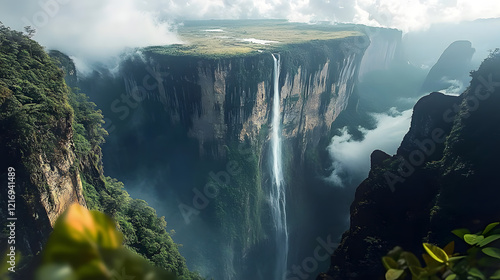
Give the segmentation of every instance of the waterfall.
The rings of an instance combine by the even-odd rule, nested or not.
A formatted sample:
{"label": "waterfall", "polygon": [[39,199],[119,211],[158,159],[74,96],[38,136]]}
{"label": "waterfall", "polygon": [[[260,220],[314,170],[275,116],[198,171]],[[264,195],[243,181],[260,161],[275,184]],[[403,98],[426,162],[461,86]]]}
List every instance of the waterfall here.
{"label": "waterfall", "polygon": [[270,200],[272,209],[272,213],[276,231],[276,255],[277,259],[274,280],[283,280],[286,276],[288,248],[288,233],[286,217],[286,207],[285,186],[283,178],[282,167],[281,129],[279,80],[280,72],[280,56],[272,54],[274,61],[274,70],[273,74],[274,86],[274,94],[272,112],[272,135],[271,139],[272,151],[272,169],[274,179],[270,194]]}

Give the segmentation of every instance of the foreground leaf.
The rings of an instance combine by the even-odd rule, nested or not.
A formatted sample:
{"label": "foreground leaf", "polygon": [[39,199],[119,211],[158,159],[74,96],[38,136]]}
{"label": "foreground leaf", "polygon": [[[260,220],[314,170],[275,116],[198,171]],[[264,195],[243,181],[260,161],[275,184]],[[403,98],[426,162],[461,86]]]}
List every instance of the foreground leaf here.
{"label": "foreground leaf", "polygon": [[389,256],[396,260],[399,259],[400,254],[405,251],[399,246],[397,246],[395,247],[390,251],[389,250],[388,256]]}
{"label": "foreground leaf", "polygon": [[497,270],[491,277],[490,275],[490,279],[500,279],[500,270]]}
{"label": "foreground leaf", "polygon": [[437,246],[427,243],[425,243],[423,244],[424,248],[427,252],[432,258],[440,263],[444,263],[447,262],[449,258],[446,252],[442,249]]}
{"label": "foreground leaf", "polygon": [[421,267],[421,264],[417,257],[412,253],[410,252],[404,252],[401,254],[401,258],[403,258],[408,266],[412,266]]}
{"label": "foreground leaf", "polygon": [[50,265],[46,265],[41,267],[36,273],[36,279],[41,279],[62,280],[75,280],[77,279],[73,272],[72,268],[68,265],[58,264],[52,264]]}
{"label": "foreground leaf", "polygon": [[420,267],[414,266],[410,266],[409,268],[412,275],[418,279],[428,276],[428,271],[425,269]]}
{"label": "foreground leaf", "polygon": [[455,242],[453,241],[451,242],[444,247],[443,250],[445,251],[448,256],[452,256],[454,251],[455,246]]}
{"label": "foreground leaf", "polygon": [[37,280],[113,280],[118,275],[123,279],[146,280],[170,280],[176,278],[171,273],[155,268],[143,258],[122,246],[123,237],[121,233],[117,230],[113,221],[104,214],[96,211],[89,211],[81,205],[75,204],[70,207],[57,221],[43,253],[43,262],[37,274]]}
{"label": "foreground leaf", "polygon": [[398,263],[391,257],[384,256],[382,259],[383,264],[386,270],[393,269],[398,269],[399,267]]}
{"label": "foreground leaf", "polygon": [[467,229],[463,228],[461,229],[457,229],[452,231],[452,233],[459,237],[459,238],[463,239],[465,234],[470,234],[470,231]]}
{"label": "foreground leaf", "polygon": [[485,235],[494,228],[498,225],[500,224],[500,222],[496,222],[489,224],[484,230],[482,233],[482,235]]}
{"label": "foreground leaf", "polygon": [[437,261],[427,254],[422,254],[422,258],[423,258],[425,263],[427,267],[436,267],[441,266],[441,263]]}
{"label": "foreground leaf", "polygon": [[470,245],[475,245],[484,240],[484,236],[480,235],[472,234],[465,234],[463,238],[464,238],[464,241]]}
{"label": "foreground leaf", "polygon": [[455,256],[457,257],[453,257],[449,258],[449,262],[453,262],[466,258],[466,256]]}
{"label": "foreground leaf", "polygon": [[498,239],[500,239],[500,234],[496,234],[489,236],[485,238],[480,242],[477,244],[481,247],[482,247],[489,244],[490,243]]}
{"label": "foreground leaf", "polygon": [[386,280],[396,280],[403,275],[404,271],[405,270],[397,269],[389,269],[386,273],[385,278],[386,276]]}
{"label": "foreground leaf", "polygon": [[472,268],[468,271],[469,275],[480,278],[481,280],[485,280],[485,277],[483,273],[476,268]]}
{"label": "foreground leaf", "polygon": [[451,274],[444,279],[446,280],[453,280],[457,278],[457,275],[455,274]]}
{"label": "foreground leaf", "polygon": [[500,249],[491,247],[486,248],[482,249],[482,252],[487,255],[494,258],[500,259]]}

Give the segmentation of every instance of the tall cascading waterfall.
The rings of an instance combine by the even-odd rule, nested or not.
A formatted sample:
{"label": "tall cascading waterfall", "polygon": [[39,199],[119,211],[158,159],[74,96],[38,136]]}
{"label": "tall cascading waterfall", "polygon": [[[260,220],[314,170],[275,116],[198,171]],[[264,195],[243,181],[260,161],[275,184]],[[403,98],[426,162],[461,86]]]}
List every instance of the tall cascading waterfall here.
{"label": "tall cascading waterfall", "polygon": [[274,178],[270,193],[270,200],[276,232],[276,263],[275,276],[274,280],[283,280],[286,276],[288,249],[288,233],[286,215],[286,193],[282,170],[281,124],[279,83],[280,69],[280,55],[271,54],[274,60],[274,70],[273,74],[274,86],[274,97],[272,111],[272,135],[271,139],[272,155],[272,169]]}

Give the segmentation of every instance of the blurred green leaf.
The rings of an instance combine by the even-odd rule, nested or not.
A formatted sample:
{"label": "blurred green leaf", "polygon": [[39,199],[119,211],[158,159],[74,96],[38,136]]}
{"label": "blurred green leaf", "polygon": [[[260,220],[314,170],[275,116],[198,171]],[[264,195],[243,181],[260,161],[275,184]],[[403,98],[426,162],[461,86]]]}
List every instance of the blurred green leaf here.
{"label": "blurred green leaf", "polygon": [[500,259],[500,249],[491,247],[486,248],[482,249],[482,252],[487,255],[494,258]]}
{"label": "blurred green leaf", "polygon": [[452,231],[452,233],[459,237],[459,238],[463,239],[465,234],[470,234],[470,231],[467,229],[463,228],[461,229],[457,229]]}
{"label": "blurred green leaf", "polygon": [[425,263],[427,267],[436,267],[441,265],[441,263],[436,260],[429,255],[427,254],[422,254],[422,258],[423,258]]}
{"label": "blurred green leaf", "polygon": [[398,269],[399,267],[398,263],[391,257],[385,256],[382,259],[383,264],[386,269],[386,270],[393,269]]}
{"label": "blurred green leaf", "polygon": [[424,243],[423,246],[427,253],[434,259],[440,263],[444,263],[448,261],[449,258],[445,251],[437,246],[434,245],[429,243]]}
{"label": "blurred green leaf", "polygon": [[427,270],[421,267],[415,266],[410,266],[409,268],[412,275],[418,279],[429,276]]}
{"label": "blurred green leaf", "polygon": [[482,280],[485,280],[485,277],[483,273],[476,268],[471,268],[468,272],[469,275],[479,278]]}
{"label": "blurred green leaf", "polygon": [[449,243],[443,248],[443,249],[446,253],[448,256],[452,256],[454,252],[455,244],[455,242],[453,241]]}
{"label": "blurred green leaf", "polygon": [[129,277],[124,279],[145,280],[163,280],[176,279],[172,274],[152,266],[146,260],[122,246],[122,234],[117,230],[113,221],[105,215],[96,211],[89,211],[81,205],[74,204],[58,219],[44,251],[43,264],[37,273],[37,280],[111,280],[124,273]]}
{"label": "blurred green leaf", "polygon": [[451,262],[453,262],[466,258],[466,256],[456,256],[454,257],[450,257],[449,260]]}
{"label": "blurred green leaf", "polygon": [[399,259],[400,255],[403,251],[403,249],[399,246],[394,247],[390,252],[389,250],[388,256],[389,256],[396,260],[397,259]]}
{"label": "blurred green leaf", "polygon": [[457,275],[455,274],[451,274],[449,275],[444,279],[447,280],[453,280],[457,278]]}
{"label": "blurred green leaf", "polygon": [[404,252],[402,253],[401,254],[401,258],[403,258],[408,266],[412,266],[421,267],[421,264],[417,257],[412,253],[410,252]]}
{"label": "blurred green leaf", "polygon": [[500,222],[495,222],[490,224],[484,229],[484,232],[483,230],[482,235],[485,235],[498,225],[500,224]]}
{"label": "blurred green leaf", "polygon": [[47,264],[49,265],[45,265],[38,269],[35,276],[37,280],[49,280],[47,279],[54,280],[75,280],[77,279],[73,272],[72,268],[67,264]]}
{"label": "blurred green leaf", "polygon": [[489,236],[485,238],[480,242],[477,244],[481,247],[482,247],[489,244],[490,243],[498,239],[500,239],[500,234],[496,234]]}
{"label": "blurred green leaf", "polygon": [[386,276],[386,280],[396,280],[400,278],[403,275],[404,271],[405,270],[397,269],[389,269],[386,273],[385,278]]}
{"label": "blurred green leaf", "polygon": [[484,236],[480,235],[472,234],[465,234],[463,238],[464,238],[464,241],[470,245],[475,245],[484,240]]}
{"label": "blurred green leaf", "polygon": [[491,277],[490,275],[490,279],[500,279],[500,270],[497,270]]}

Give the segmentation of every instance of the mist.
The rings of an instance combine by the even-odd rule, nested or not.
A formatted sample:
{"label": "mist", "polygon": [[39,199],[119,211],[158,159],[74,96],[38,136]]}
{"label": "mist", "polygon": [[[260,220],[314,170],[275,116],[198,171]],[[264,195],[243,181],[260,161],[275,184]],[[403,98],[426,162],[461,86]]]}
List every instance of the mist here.
{"label": "mist", "polygon": [[473,47],[476,50],[472,58],[472,68],[477,68],[482,61],[486,58],[490,51],[500,46],[500,38],[498,31],[500,28],[500,19],[483,19],[467,22],[454,22],[438,24],[432,26],[427,29],[419,30],[405,34],[403,40],[403,48],[409,63],[422,68],[430,68],[438,59],[444,50],[452,43],[459,40],[467,40],[471,42]]}
{"label": "mist", "polygon": [[451,86],[438,91],[440,92],[447,95],[459,96],[466,88],[463,82],[458,80],[444,80],[444,82],[449,84]]}
{"label": "mist", "polygon": [[37,30],[34,39],[47,48],[59,50],[75,58],[79,69],[86,70],[84,63],[95,62],[105,62],[119,55],[127,49],[155,45],[164,45],[182,42],[176,37],[175,26],[168,21],[160,20],[159,14],[152,10],[144,9],[138,1],[131,0],[89,1],[50,0],[37,2],[37,5],[33,5],[33,1],[25,0],[15,1],[7,1],[1,0],[0,18],[5,25],[17,30],[23,30],[23,26],[31,26]]}
{"label": "mist", "polygon": [[391,155],[395,153],[404,136],[408,131],[410,124],[413,109],[400,112],[393,108],[385,113],[375,113],[371,114],[376,124],[376,128],[371,130],[359,126],[359,131],[363,133],[363,139],[358,141],[348,131],[346,127],[341,130],[339,135],[333,137],[331,143],[328,147],[328,151],[333,162],[332,167],[333,171],[328,178],[336,187],[343,187],[357,185],[367,176],[370,169],[370,154],[377,149],[381,150]]}

